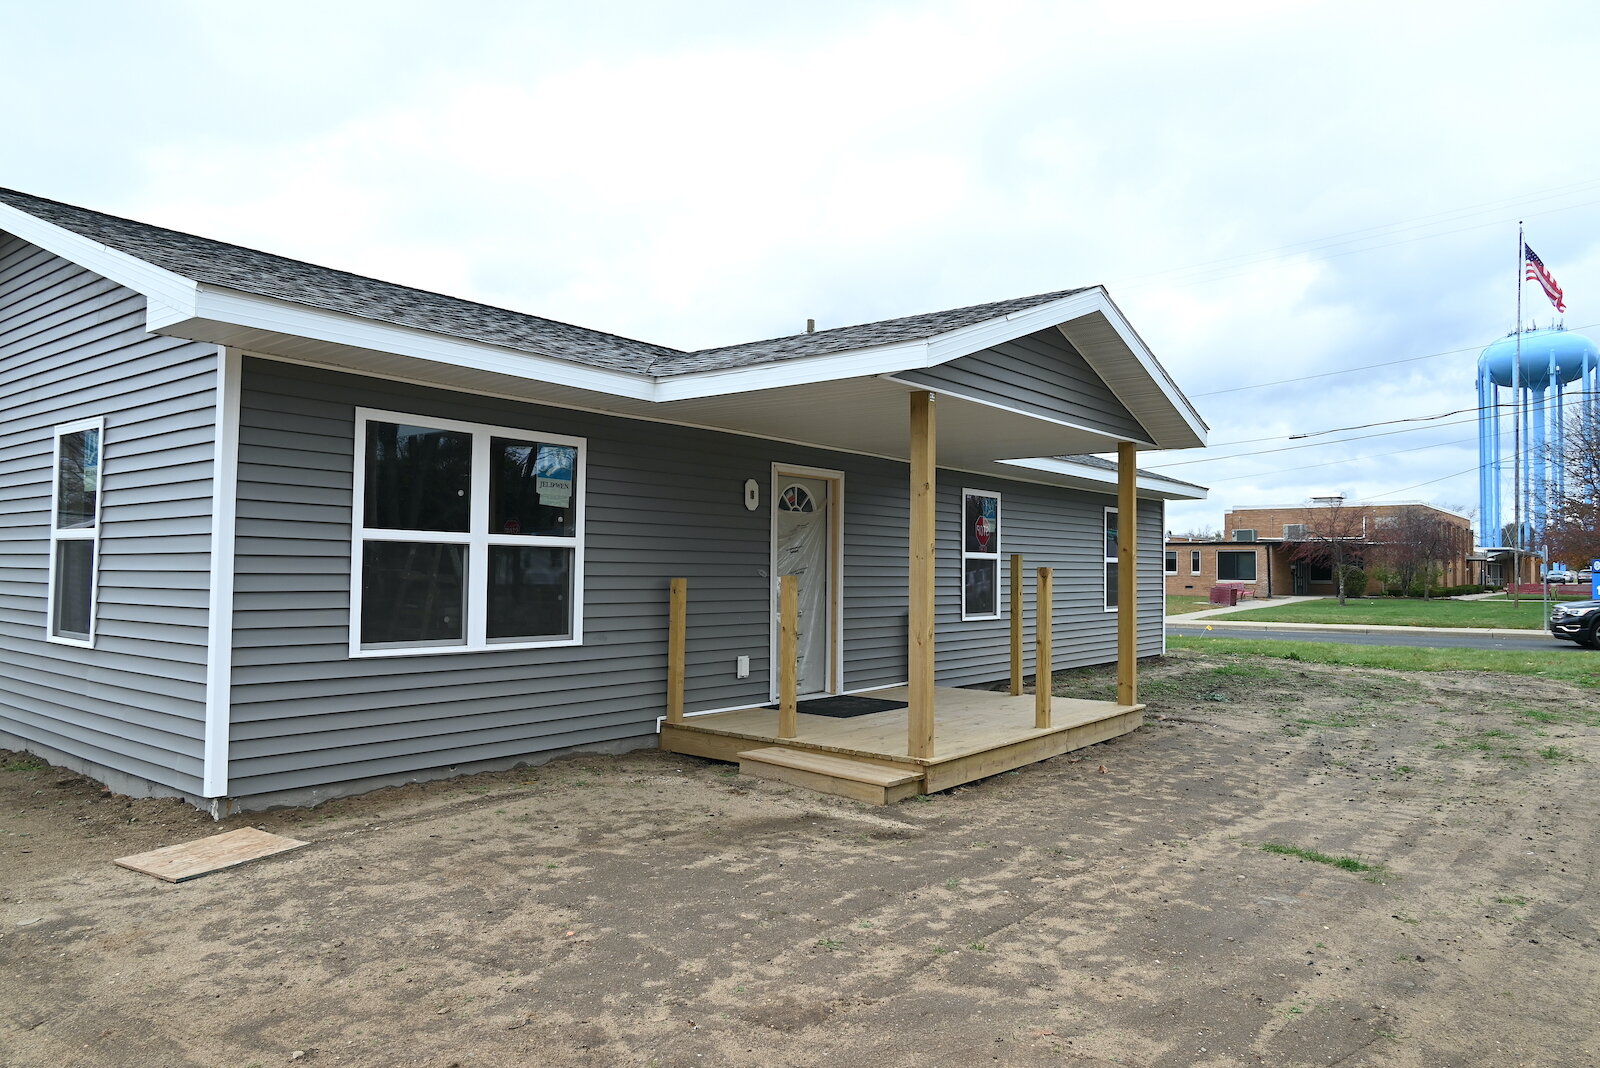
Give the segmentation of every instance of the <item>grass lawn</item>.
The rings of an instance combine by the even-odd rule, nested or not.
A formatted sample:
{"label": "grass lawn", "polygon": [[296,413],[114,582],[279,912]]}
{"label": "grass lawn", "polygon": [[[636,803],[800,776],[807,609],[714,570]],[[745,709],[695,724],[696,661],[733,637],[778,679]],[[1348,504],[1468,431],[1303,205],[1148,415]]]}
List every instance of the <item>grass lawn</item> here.
{"label": "grass lawn", "polygon": [[1214,607],[1219,607],[1210,604],[1208,597],[1167,595],[1165,599],[1165,611],[1167,615],[1180,615],[1203,610]]}
{"label": "grass lawn", "polygon": [[1483,671],[1555,679],[1590,688],[1600,688],[1600,651],[1587,656],[1564,650],[1560,652],[1503,650],[1441,649],[1414,647],[1364,646],[1328,643],[1234,638],[1168,636],[1168,648],[1198,650],[1211,654],[1243,654],[1323,664],[1395,669],[1405,671]]}
{"label": "grass lawn", "polygon": [[1286,605],[1229,613],[1226,619],[1273,622],[1332,623],[1457,628],[1543,629],[1544,624],[1543,601],[1524,598],[1520,603],[1498,600],[1419,600],[1388,598],[1352,598],[1342,608],[1334,597]]}

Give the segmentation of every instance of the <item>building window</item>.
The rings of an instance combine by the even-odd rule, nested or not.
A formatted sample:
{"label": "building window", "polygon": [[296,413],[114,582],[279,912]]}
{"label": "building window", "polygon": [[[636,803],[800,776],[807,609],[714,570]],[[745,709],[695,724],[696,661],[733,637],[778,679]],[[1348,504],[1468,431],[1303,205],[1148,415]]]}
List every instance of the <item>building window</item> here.
{"label": "building window", "polygon": [[962,490],[962,616],[963,620],[999,618],[1000,613],[999,578],[1001,523],[1000,494],[986,491]]}
{"label": "building window", "polygon": [[1114,508],[1106,508],[1104,512],[1104,604],[1107,611],[1116,609],[1118,602],[1118,510]]}
{"label": "building window", "polygon": [[94,642],[97,599],[98,544],[100,527],[103,419],[98,418],[56,426],[54,433],[54,475],[48,598],[47,639],[91,648]]}
{"label": "building window", "polygon": [[1217,581],[1254,581],[1256,577],[1256,553],[1252,551],[1234,551],[1222,550],[1217,553]]}
{"label": "building window", "polygon": [[1191,575],[1200,575],[1202,570],[1201,561],[1201,552],[1198,550],[1191,550],[1190,555],[1190,569]]}
{"label": "building window", "polygon": [[581,637],[585,442],[581,439],[514,429],[358,409],[356,424],[355,528],[353,537],[351,655],[393,655],[579,644]]}
{"label": "building window", "polygon": [[1165,574],[1170,575],[1176,575],[1178,572],[1178,555],[1176,551],[1167,551],[1165,554],[1165,562],[1164,566]]}

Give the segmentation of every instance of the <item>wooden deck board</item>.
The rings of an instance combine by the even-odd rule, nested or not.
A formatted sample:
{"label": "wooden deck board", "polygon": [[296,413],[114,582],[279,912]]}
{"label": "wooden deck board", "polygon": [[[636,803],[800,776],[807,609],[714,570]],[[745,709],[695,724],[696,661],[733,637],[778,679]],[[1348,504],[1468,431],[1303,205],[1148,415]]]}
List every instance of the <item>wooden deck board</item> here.
{"label": "wooden deck board", "polygon": [[[756,748],[753,743],[824,753],[890,766],[920,769],[929,792],[955,786],[1128,733],[1141,725],[1143,705],[1055,698],[1051,728],[1035,728],[1033,696],[954,688],[937,690],[935,750],[931,757],[910,757],[906,751],[906,710],[900,709],[841,719],[800,714],[797,738],[779,739],[776,709],[754,708],[687,717],[682,723],[662,726],[661,747],[670,751],[734,761],[740,752]],[[899,701],[909,700],[905,686],[874,691],[863,696]]]}

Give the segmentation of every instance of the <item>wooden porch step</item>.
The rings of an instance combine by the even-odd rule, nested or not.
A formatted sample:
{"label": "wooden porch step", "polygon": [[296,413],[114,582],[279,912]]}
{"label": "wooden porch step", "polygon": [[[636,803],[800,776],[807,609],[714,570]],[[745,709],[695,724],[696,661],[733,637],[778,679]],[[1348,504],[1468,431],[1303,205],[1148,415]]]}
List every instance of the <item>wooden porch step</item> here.
{"label": "wooden porch step", "polygon": [[921,772],[858,761],[843,757],[779,746],[749,750],[738,753],[741,773],[791,784],[824,793],[847,797],[875,804],[891,804],[922,792],[923,776]]}

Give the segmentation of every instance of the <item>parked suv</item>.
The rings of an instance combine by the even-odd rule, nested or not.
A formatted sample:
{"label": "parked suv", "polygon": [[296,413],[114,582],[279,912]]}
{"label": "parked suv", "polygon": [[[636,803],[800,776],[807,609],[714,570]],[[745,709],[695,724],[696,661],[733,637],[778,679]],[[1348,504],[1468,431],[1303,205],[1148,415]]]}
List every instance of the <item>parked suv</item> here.
{"label": "parked suv", "polygon": [[1600,649],[1600,600],[1559,603],[1552,608],[1550,622],[1550,631],[1554,637],[1575,642],[1584,647]]}

